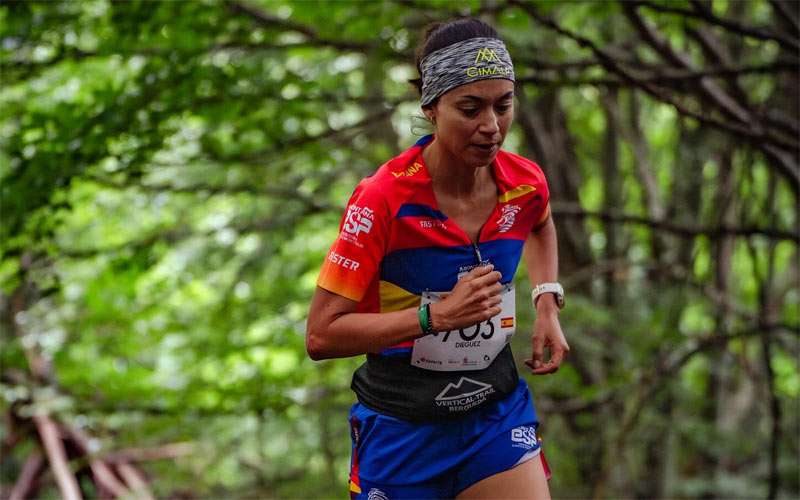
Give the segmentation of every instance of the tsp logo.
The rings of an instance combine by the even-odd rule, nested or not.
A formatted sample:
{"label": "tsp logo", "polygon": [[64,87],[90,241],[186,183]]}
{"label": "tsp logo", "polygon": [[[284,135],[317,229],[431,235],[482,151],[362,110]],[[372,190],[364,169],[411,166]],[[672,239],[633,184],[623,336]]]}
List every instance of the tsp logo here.
{"label": "tsp logo", "polygon": [[369,233],[372,227],[374,217],[374,213],[370,208],[366,207],[361,208],[355,205],[349,205],[343,228],[345,231],[356,236],[362,232]]}
{"label": "tsp logo", "polygon": [[494,50],[489,48],[478,49],[474,65],[482,61],[489,63],[493,62],[497,63],[501,62],[497,56]]}

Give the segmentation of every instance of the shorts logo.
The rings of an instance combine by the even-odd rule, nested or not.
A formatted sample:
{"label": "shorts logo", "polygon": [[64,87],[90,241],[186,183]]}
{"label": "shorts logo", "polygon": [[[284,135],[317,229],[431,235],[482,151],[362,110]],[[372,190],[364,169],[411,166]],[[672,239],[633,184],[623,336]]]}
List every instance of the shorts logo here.
{"label": "shorts logo", "polygon": [[499,232],[502,233],[506,232],[511,229],[515,221],[516,214],[521,210],[521,207],[517,205],[505,205],[502,210],[501,216],[496,222],[499,228]]}
{"label": "shorts logo", "polygon": [[464,411],[484,403],[489,395],[495,392],[494,388],[491,385],[465,377],[461,377],[457,384],[449,383],[446,386],[435,399],[436,405],[440,407],[446,407],[451,412],[459,412]]}
{"label": "shorts logo", "polygon": [[345,221],[340,234],[341,239],[355,244],[360,247],[364,246],[358,242],[358,237],[360,233],[368,234],[372,227],[374,219],[374,211],[367,207],[359,207],[353,204],[349,206],[345,217]]}
{"label": "shorts logo", "polygon": [[534,449],[538,445],[538,441],[534,426],[521,426],[511,430],[511,439],[514,443],[513,447],[529,449]]}
{"label": "shorts logo", "polygon": [[389,498],[385,492],[379,489],[375,488],[371,488],[368,493],[368,500],[389,500]]}

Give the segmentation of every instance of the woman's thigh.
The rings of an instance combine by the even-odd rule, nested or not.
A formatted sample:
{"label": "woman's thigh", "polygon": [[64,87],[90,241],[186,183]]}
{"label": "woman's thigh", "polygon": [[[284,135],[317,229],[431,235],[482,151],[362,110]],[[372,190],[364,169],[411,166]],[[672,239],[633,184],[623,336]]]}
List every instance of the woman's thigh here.
{"label": "woman's thigh", "polygon": [[460,500],[475,499],[515,499],[538,500],[550,500],[550,495],[547,481],[540,456],[537,456],[525,462],[510,469],[488,477],[478,482],[459,493],[456,498]]}

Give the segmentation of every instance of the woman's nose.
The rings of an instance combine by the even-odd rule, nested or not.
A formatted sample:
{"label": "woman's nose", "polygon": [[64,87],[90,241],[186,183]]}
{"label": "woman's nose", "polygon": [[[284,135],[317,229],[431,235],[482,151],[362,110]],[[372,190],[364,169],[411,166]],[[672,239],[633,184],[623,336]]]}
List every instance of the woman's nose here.
{"label": "woman's nose", "polygon": [[496,134],[499,130],[498,118],[494,110],[489,110],[483,114],[479,127],[479,131],[486,134]]}

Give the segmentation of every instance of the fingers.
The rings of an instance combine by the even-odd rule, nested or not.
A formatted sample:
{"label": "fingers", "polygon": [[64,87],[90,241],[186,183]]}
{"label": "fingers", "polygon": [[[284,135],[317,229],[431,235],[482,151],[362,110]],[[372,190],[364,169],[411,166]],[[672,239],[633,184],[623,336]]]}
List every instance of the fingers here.
{"label": "fingers", "polygon": [[534,337],[534,359],[529,360],[525,360],[525,364],[531,369],[532,374],[539,375],[554,373],[558,370],[566,355],[569,351],[569,347],[566,343],[562,344],[561,343],[557,344],[551,348],[550,360],[545,363],[543,360],[543,353],[537,361],[536,356],[536,340],[538,337]]}
{"label": "fingers", "polygon": [[532,363],[532,369],[536,370],[540,368],[543,364],[543,358],[545,338],[541,335],[534,335],[532,341],[533,353],[531,361]]}
{"label": "fingers", "polygon": [[565,351],[562,346],[558,346],[551,349],[551,353],[550,360],[547,364],[553,365],[558,368],[564,359]]}
{"label": "fingers", "polygon": [[[548,373],[552,373],[556,372],[559,368],[564,358],[565,354],[565,350],[563,346],[558,345],[551,348],[550,360],[542,366],[540,370],[542,374]],[[534,370],[534,373],[537,373],[537,370]]]}
{"label": "fingers", "polygon": [[491,286],[498,283],[502,276],[502,274],[498,271],[492,271],[474,279],[473,283],[476,288],[481,288]]}
{"label": "fingers", "polygon": [[484,321],[501,313],[501,307],[503,286],[499,282],[502,276],[500,272],[494,270],[494,266],[490,264],[474,268],[461,278],[447,298],[451,301],[454,314],[457,318],[456,323],[472,324],[479,321]]}
{"label": "fingers", "polygon": [[494,268],[493,264],[489,264],[484,266],[478,266],[469,271],[467,274],[462,277],[462,279],[474,279],[492,272]]}
{"label": "fingers", "polygon": [[503,310],[499,307],[495,306],[489,308],[485,311],[483,321],[488,320],[495,316],[499,314]]}
{"label": "fingers", "polygon": [[[554,373],[558,370],[559,367],[551,362],[547,362],[549,363],[543,364],[540,368],[531,368],[531,373],[535,375],[544,375]],[[529,367],[532,366],[526,362]]]}

